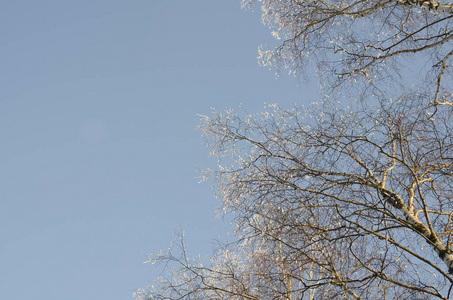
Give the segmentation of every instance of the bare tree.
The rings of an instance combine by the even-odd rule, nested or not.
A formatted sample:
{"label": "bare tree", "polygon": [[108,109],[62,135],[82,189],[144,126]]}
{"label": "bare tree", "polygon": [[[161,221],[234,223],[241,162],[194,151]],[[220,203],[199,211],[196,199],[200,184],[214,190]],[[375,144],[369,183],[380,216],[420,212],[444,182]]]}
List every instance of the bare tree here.
{"label": "bare tree", "polygon": [[[325,99],[306,108],[297,106],[289,110],[270,104],[261,115],[237,114],[231,110],[202,117],[201,129],[213,156],[219,158],[219,170],[207,170],[205,175],[215,179],[215,187],[225,213],[233,216],[237,242],[220,246],[209,262],[190,259],[182,238],[168,251],[149,258],[163,267],[163,277],[152,287],[136,292],[137,300],[154,299],[449,299],[453,292],[453,224],[453,125],[450,65],[451,55],[453,4],[418,0],[359,1],[262,0],[263,21],[275,30],[274,36],[284,41],[274,50],[260,51],[261,62],[266,65],[287,68],[294,73],[309,70],[308,64],[314,64],[327,93]],[[255,0],[243,0],[243,6],[252,7]]]}
{"label": "bare tree", "polygon": [[[261,2],[262,19],[273,31],[275,37],[281,41],[279,46],[270,50],[260,50],[260,62],[266,66],[276,66],[289,69],[291,73],[311,72],[307,65],[311,64],[315,67],[327,94],[332,97],[332,86],[343,96],[352,90],[354,98],[363,97],[368,99],[383,96],[397,99],[409,90],[423,95],[434,104],[445,104],[452,105],[452,92],[450,88],[453,84],[449,69],[453,52],[451,45],[453,37],[453,4],[419,0],[342,0],[338,1],[300,0],[242,0],[243,7],[252,7],[255,2]],[[412,76],[401,76],[400,71],[412,68]]]}
{"label": "bare tree", "polygon": [[177,258],[172,251],[154,258],[161,262],[175,262],[180,265],[173,278],[169,278],[156,290],[142,294],[154,299],[320,299],[329,298],[350,299],[449,299],[453,282],[452,228],[453,202],[452,203],[453,149],[452,115],[445,110],[440,110],[434,119],[430,117],[431,106],[427,106],[422,98],[383,102],[373,108],[359,105],[354,108],[346,108],[325,102],[306,109],[296,108],[287,111],[273,104],[261,115],[240,117],[231,111],[203,118],[202,129],[211,149],[211,154],[232,164],[207,174],[215,177],[218,195],[223,201],[225,212],[235,215],[236,233],[240,242],[218,251],[208,267],[190,260],[183,254]]}

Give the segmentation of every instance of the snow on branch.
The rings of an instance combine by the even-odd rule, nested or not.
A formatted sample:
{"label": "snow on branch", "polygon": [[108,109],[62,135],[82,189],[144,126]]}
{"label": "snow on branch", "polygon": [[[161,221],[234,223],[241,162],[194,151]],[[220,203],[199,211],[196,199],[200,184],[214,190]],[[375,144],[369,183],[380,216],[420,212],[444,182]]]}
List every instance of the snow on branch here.
{"label": "snow on branch", "polygon": [[443,4],[439,3],[439,0],[436,4],[436,2],[432,0],[428,1],[424,0],[393,0],[393,2],[395,2],[400,5],[413,6],[429,10],[430,11],[440,14],[453,14],[453,4],[451,3],[447,3]]}

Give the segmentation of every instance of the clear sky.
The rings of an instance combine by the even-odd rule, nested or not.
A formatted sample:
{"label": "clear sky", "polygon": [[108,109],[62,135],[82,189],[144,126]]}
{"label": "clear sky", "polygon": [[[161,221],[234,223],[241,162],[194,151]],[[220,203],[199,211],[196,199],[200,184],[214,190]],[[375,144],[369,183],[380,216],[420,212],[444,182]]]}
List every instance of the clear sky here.
{"label": "clear sky", "polygon": [[132,291],[152,282],[151,266],[143,263],[146,254],[167,248],[177,228],[185,229],[190,253],[210,254],[211,241],[227,231],[222,221],[214,221],[217,200],[213,198],[209,184],[198,184],[199,170],[214,165],[202,143],[200,132],[194,130],[199,120],[198,114],[208,114],[211,107],[221,110],[242,104],[250,112],[260,112],[264,102],[290,107],[294,102],[307,103],[315,100],[313,91],[298,87],[296,80],[289,78],[275,79],[274,72],[258,66],[256,59],[258,45],[273,42],[269,30],[260,23],[259,14],[240,10],[240,1],[200,0],[166,0],[28,1],[4,1],[0,13],[0,83],[0,226],[2,241],[0,245],[0,293],[2,299],[90,300],[99,299],[117,300],[132,299]]}

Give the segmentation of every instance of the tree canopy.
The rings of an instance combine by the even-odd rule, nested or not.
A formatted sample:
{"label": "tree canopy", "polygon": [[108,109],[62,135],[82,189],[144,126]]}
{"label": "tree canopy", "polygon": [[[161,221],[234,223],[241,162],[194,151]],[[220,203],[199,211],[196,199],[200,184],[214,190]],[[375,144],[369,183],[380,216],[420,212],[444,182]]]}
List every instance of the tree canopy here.
{"label": "tree canopy", "polygon": [[[430,102],[436,104],[440,103],[452,105],[452,94],[447,88],[452,85],[449,69],[449,62],[452,55],[451,41],[453,37],[453,4],[444,4],[431,1],[409,0],[386,0],[382,1],[368,0],[317,1],[313,0],[287,0],[283,1],[269,0],[258,1],[244,0],[243,7],[252,8],[256,2],[261,3],[262,21],[271,28],[275,37],[281,41],[276,49],[265,50],[261,48],[259,52],[260,62],[266,66],[276,66],[288,70],[294,74],[313,71],[307,65],[314,67],[327,94],[331,96],[332,90],[341,87],[340,94],[351,96],[348,92],[352,87],[354,97],[370,98],[375,97],[397,98],[409,90],[413,93],[424,94]],[[401,72],[414,67],[415,62],[419,67],[414,73],[418,76],[402,76]],[[402,90],[398,95],[397,90]]]}
{"label": "tree canopy", "polygon": [[293,74],[309,72],[311,66],[315,68],[326,97],[306,108],[296,104],[291,110],[269,104],[263,113],[251,114],[229,110],[202,117],[200,127],[211,155],[220,160],[219,169],[206,171],[205,175],[214,179],[216,194],[221,200],[223,211],[233,217],[237,241],[219,247],[209,262],[198,261],[187,256],[183,237],[168,251],[150,256],[150,260],[163,266],[163,275],[154,287],[137,291],[136,299],[446,299],[452,298],[453,278],[452,224],[453,210],[453,128],[451,77],[450,71],[453,4],[417,0],[357,1],[243,0],[243,7],[250,8],[261,3],[263,22],[272,28],[274,36],[282,41],[276,49],[260,50],[261,64],[288,70]]}

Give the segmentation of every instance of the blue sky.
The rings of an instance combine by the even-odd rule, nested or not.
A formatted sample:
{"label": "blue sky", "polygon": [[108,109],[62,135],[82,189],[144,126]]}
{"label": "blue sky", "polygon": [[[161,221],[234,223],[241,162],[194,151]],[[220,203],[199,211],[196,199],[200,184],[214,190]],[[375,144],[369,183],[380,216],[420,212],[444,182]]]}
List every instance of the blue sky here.
{"label": "blue sky", "polygon": [[214,165],[202,143],[200,132],[194,130],[199,120],[198,114],[208,114],[211,107],[221,110],[242,104],[250,112],[259,112],[265,103],[279,103],[283,106],[314,101],[315,90],[297,86],[296,79],[284,77],[277,80],[273,72],[258,66],[256,59],[258,45],[273,43],[269,30],[260,23],[259,14],[240,10],[240,1],[170,1],[166,0],[104,1],[18,1],[3,2],[0,14],[0,63],[2,67],[0,97],[0,228],[3,241],[0,245],[0,288],[4,299],[88,300],[101,299],[132,299],[132,291],[152,282],[152,267],[143,263],[146,254],[167,248],[178,228],[184,229],[191,254],[210,254],[211,241],[228,230],[221,220],[214,220],[217,203],[208,184],[198,184],[199,170]]}

